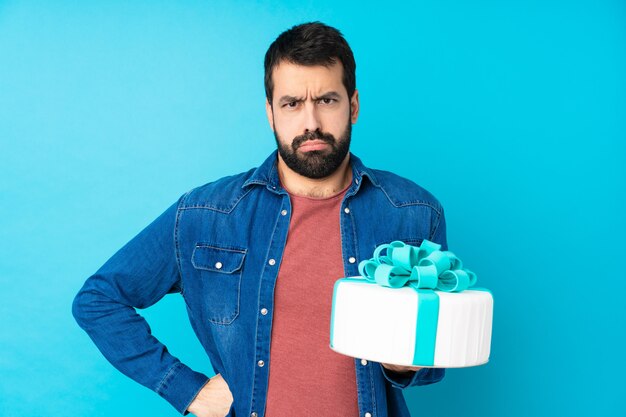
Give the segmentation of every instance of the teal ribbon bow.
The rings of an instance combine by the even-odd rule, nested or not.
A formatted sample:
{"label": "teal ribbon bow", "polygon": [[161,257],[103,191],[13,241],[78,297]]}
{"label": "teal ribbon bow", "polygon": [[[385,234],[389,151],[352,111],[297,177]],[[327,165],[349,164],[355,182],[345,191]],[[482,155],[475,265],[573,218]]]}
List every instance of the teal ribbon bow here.
{"label": "teal ribbon bow", "polygon": [[[469,270],[463,268],[461,260],[450,251],[441,251],[441,245],[424,239],[419,247],[409,245],[400,241],[396,241],[378,246],[375,250],[372,259],[360,262],[358,268],[360,274],[371,284],[395,288],[406,286],[412,287],[418,293],[418,313],[416,321],[414,354],[412,364],[416,366],[434,366],[439,312],[439,296],[435,290],[446,292],[461,292],[474,285],[477,280],[476,274]],[[331,340],[333,328],[331,324]]]}
{"label": "teal ribbon bow", "polygon": [[435,243],[425,239],[419,247],[408,245],[401,241],[396,241],[378,246],[375,250],[372,259],[360,262],[358,267],[359,273],[369,281],[388,287],[397,288],[408,285],[416,289],[429,289],[447,292],[460,292],[474,285],[477,280],[476,274],[469,270],[462,267],[462,261],[450,251],[441,251],[441,245]]}

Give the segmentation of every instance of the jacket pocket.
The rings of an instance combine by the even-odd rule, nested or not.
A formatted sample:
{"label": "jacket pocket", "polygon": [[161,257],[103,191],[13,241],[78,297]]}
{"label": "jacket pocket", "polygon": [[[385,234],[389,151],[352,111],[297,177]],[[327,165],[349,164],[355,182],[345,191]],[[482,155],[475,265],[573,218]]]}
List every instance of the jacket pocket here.
{"label": "jacket pocket", "polygon": [[209,321],[218,324],[231,324],[239,314],[240,287],[246,249],[224,248],[204,243],[197,243],[193,251],[192,262],[195,269],[199,271],[200,285],[202,295],[203,312]]}

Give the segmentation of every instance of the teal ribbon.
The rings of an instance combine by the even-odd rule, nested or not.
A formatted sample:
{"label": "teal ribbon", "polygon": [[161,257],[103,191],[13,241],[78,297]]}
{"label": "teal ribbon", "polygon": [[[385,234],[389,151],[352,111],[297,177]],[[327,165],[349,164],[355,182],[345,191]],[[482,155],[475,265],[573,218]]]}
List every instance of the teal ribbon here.
{"label": "teal ribbon", "polygon": [[413,361],[413,365],[434,366],[434,361],[439,309],[439,297],[434,290],[449,292],[460,292],[474,285],[477,280],[476,274],[462,266],[462,261],[451,252],[447,251],[441,251],[441,245],[424,239],[419,247],[409,245],[400,241],[396,241],[378,246],[374,252],[372,259],[360,262],[358,268],[360,274],[368,281],[382,286],[394,288],[409,286],[415,289],[418,294],[418,315],[416,325],[416,340]]}
{"label": "teal ribbon", "polygon": [[446,292],[460,292],[474,285],[477,279],[476,274],[462,266],[462,261],[450,251],[440,251],[441,245],[432,242],[424,239],[419,247],[409,245],[400,241],[396,241],[378,246],[374,252],[372,259],[360,262],[358,267],[359,273],[369,281],[388,287],[397,288],[409,285],[417,289],[434,289]]}

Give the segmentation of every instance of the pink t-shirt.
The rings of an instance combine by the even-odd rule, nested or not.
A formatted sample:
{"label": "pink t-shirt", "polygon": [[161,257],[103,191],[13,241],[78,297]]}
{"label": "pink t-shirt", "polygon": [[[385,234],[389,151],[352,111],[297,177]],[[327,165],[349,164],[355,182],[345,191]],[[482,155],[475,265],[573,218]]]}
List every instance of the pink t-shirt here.
{"label": "pink t-shirt", "polygon": [[321,199],[316,199],[291,195],[292,215],[284,254],[276,282],[270,356],[269,381],[266,410],[267,417],[318,416],[359,416],[354,359],[337,353],[330,349],[330,321],[334,281],[344,276],[340,229],[340,207],[347,187],[336,195]]}

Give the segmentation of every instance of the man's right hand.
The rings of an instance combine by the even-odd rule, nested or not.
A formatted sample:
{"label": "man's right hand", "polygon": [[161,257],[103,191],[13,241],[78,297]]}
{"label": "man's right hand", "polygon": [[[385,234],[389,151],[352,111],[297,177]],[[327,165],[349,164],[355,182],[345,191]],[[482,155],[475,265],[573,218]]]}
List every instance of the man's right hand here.
{"label": "man's right hand", "polygon": [[226,381],[222,378],[221,374],[217,374],[206,383],[188,407],[188,411],[198,417],[225,417],[228,413],[233,402],[233,398]]}

